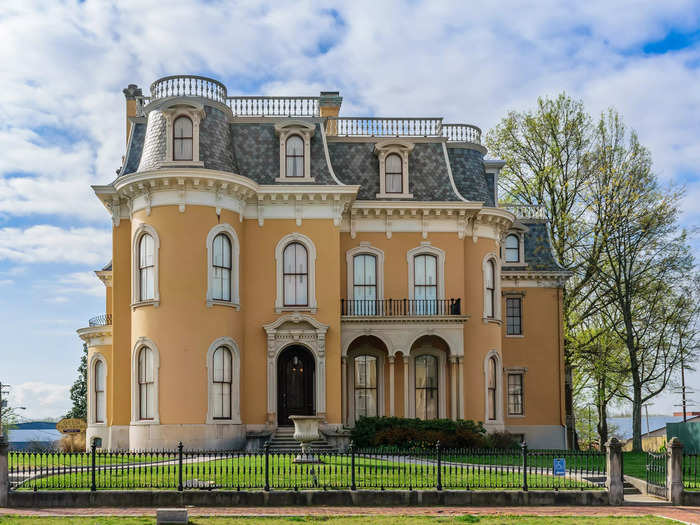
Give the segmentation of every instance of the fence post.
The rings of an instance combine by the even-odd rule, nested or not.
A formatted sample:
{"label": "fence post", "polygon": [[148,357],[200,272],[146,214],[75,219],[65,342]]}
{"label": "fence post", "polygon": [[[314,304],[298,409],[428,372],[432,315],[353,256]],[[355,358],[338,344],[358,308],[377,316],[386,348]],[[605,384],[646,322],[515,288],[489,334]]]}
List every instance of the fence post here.
{"label": "fence post", "polygon": [[611,437],[606,444],[606,485],[609,495],[609,505],[621,505],[624,501],[624,481],[622,469],[622,444],[616,437]]}
{"label": "fence post", "polygon": [[8,452],[9,444],[5,438],[0,428],[0,507],[8,507],[9,482],[8,461]]}
{"label": "fence post", "polygon": [[677,437],[673,437],[667,444],[667,486],[667,494],[668,498],[672,504],[677,505],[682,504],[683,494],[683,445]]}
{"label": "fence post", "polygon": [[265,480],[264,491],[270,491],[269,476],[269,456],[270,442],[266,441],[264,445],[265,459],[264,458],[265,466]]}
{"label": "fence post", "polygon": [[523,478],[523,483],[522,487],[523,491],[528,491],[527,475],[528,467],[528,449],[527,444],[528,443],[524,442],[521,444],[522,454]]}
{"label": "fence post", "polygon": [[178,444],[178,487],[177,491],[183,491],[184,487],[183,486],[183,445],[181,441]]}
{"label": "fence post", "polygon": [[93,440],[91,446],[91,491],[96,491],[96,449],[97,447],[96,440]]}
{"label": "fence post", "polygon": [[437,468],[437,485],[436,487],[438,491],[441,491],[443,487],[442,488],[441,467],[441,451],[440,442],[438,439],[436,442]]}
{"label": "fence post", "polygon": [[349,446],[351,457],[351,490],[356,490],[355,471],[355,449],[354,444],[352,441]]}

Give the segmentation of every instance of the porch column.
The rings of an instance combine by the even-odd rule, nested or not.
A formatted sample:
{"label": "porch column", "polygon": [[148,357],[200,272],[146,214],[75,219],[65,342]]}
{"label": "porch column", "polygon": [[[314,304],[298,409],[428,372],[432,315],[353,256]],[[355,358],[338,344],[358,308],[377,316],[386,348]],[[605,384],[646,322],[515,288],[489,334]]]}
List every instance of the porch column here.
{"label": "porch column", "polygon": [[459,395],[459,418],[462,419],[465,417],[464,412],[465,401],[464,396],[464,357],[462,356],[457,358],[458,360],[457,367],[458,365],[458,377],[459,381],[458,385]]}
{"label": "porch column", "polygon": [[409,412],[409,356],[403,353],[404,378],[404,417],[406,418],[410,417]]}
{"label": "porch column", "polygon": [[388,357],[389,365],[389,415],[393,418],[395,415],[395,376],[394,378],[395,370],[395,357],[392,355]]}
{"label": "porch column", "polygon": [[348,425],[347,408],[347,401],[348,394],[347,389],[348,385],[347,376],[347,357],[342,355],[341,360],[342,369],[341,372],[341,394],[342,416],[342,422],[344,425]]}
{"label": "porch column", "polygon": [[450,366],[450,374],[451,396],[450,398],[451,404],[450,416],[452,420],[456,420],[457,418],[457,360],[456,356],[450,356],[449,360]]}

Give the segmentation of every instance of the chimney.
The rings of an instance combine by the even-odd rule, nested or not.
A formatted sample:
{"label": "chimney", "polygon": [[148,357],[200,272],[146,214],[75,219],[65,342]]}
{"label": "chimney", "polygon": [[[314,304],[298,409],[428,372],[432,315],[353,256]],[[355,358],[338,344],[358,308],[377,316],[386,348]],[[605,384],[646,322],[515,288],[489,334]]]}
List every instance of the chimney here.
{"label": "chimney", "polygon": [[128,118],[137,116],[137,98],[142,97],[142,91],[136,84],[129,84],[127,88],[123,89],[126,101],[126,143],[128,144],[132,123]]}
{"label": "chimney", "polygon": [[[339,91],[321,91],[319,98],[319,111],[321,117],[338,117],[342,102],[342,98],[339,93]],[[337,122],[330,120],[326,122],[326,133],[329,135],[337,135]]]}

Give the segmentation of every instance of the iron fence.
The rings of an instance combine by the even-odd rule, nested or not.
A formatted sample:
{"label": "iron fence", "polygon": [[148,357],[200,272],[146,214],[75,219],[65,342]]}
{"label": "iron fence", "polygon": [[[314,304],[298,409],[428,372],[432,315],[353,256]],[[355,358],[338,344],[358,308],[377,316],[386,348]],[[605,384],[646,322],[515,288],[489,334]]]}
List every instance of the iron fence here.
{"label": "iron fence", "polygon": [[402,316],[438,316],[461,315],[461,299],[449,299],[341,299],[341,315],[348,316],[387,316],[391,317]]}
{"label": "iron fence", "polygon": [[689,454],[684,454],[682,467],[683,485],[685,489],[698,490],[700,489],[700,454],[696,453],[687,453]]}
{"label": "iron fence", "polygon": [[254,452],[185,450],[181,443],[175,451],[135,451],[111,452],[94,449],[83,453],[39,452],[11,452],[9,473],[11,490],[114,490],[137,489],[164,490],[282,490],[435,489],[513,489],[517,490],[540,489],[598,489],[605,485],[605,457],[603,453],[554,450],[528,450],[526,446],[518,450],[443,449],[438,445],[434,448],[415,450],[359,449],[352,447],[346,451],[329,451],[271,450],[267,444],[263,450]]}
{"label": "iron fence", "polygon": [[667,498],[667,455],[664,453],[654,453],[646,452],[646,488],[648,493],[664,498]]}

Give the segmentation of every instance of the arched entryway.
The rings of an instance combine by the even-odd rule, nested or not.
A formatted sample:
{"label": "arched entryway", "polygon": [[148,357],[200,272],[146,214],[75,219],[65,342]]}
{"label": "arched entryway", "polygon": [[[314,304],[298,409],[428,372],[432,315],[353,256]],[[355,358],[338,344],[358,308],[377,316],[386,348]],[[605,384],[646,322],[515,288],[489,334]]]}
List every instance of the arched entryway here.
{"label": "arched entryway", "polygon": [[314,357],[308,349],[300,345],[293,345],[284,349],[279,355],[277,363],[277,391],[278,395],[277,406],[278,425],[290,425],[289,415],[315,415],[315,362]]}

